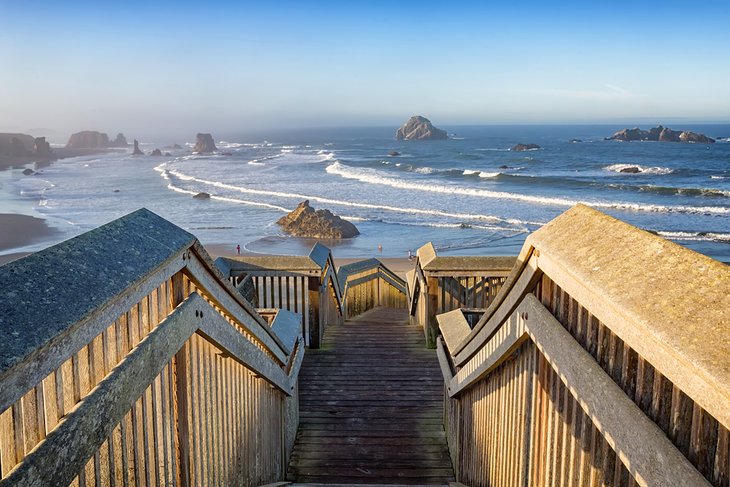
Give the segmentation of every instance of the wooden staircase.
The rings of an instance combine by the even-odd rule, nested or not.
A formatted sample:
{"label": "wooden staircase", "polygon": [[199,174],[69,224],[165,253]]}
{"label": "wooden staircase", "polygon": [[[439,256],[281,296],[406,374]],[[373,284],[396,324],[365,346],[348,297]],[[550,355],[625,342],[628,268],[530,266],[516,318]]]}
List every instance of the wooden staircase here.
{"label": "wooden staircase", "polygon": [[289,467],[289,479],[307,485],[327,484],[332,485],[368,484],[391,485],[444,485],[454,479],[442,422],[443,408],[443,381],[435,352],[425,347],[422,330],[418,327],[407,324],[405,309],[376,308],[342,325],[329,327],[321,349],[307,351],[300,375],[300,427]]}

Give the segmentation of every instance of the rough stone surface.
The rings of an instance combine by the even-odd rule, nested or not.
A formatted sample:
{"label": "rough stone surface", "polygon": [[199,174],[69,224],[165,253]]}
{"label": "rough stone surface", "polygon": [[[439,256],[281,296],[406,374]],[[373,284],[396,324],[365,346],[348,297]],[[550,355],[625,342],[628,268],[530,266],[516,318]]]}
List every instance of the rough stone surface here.
{"label": "rough stone surface", "polygon": [[526,144],[519,143],[521,144],[517,144],[510,149],[512,151],[525,151],[536,150],[542,148],[538,145],[532,143]]}
{"label": "rough stone surface", "polygon": [[396,139],[401,140],[438,140],[449,139],[446,131],[434,127],[430,121],[424,117],[420,116],[413,116],[402,126],[396,131]]}
{"label": "rough stone surface", "polygon": [[110,142],[106,133],[102,133],[97,131],[83,131],[72,134],[67,143],[65,148],[86,149],[91,149],[106,148],[110,147]]}
{"label": "rough stone surface", "polygon": [[0,154],[16,156],[21,156],[29,154],[33,150],[34,138],[31,136],[26,134],[14,133],[0,133]]}
{"label": "rough stone surface", "polygon": [[648,130],[644,130],[637,128],[625,129],[621,130],[606,138],[606,140],[635,141],[649,141],[672,142],[699,143],[714,143],[715,140],[703,134],[687,131],[676,131],[660,125]]}
{"label": "rough stone surface", "polygon": [[144,155],[143,151],[139,148],[139,144],[138,140],[134,139],[134,147],[132,155]]}
{"label": "rough stone surface", "polygon": [[354,237],[360,233],[353,224],[333,214],[327,209],[316,210],[309,205],[309,201],[305,200],[297,206],[297,208],[277,221],[277,224],[281,225],[286,232],[295,236],[315,238],[332,238],[337,239]]}
{"label": "rough stone surface", "polygon": [[210,199],[211,195],[209,193],[205,192],[201,192],[194,195],[193,198],[203,200]]}
{"label": "rough stone surface", "polygon": [[26,257],[0,266],[0,363],[0,375],[11,367],[105,303],[110,302],[121,292],[151,273],[166,260],[192,245],[196,237],[146,209],[142,209],[101,227]]}
{"label": "rough stone surface", "polygon": [[111,141],[109,146],[112,147],[122,147],[126,148],[129,145],[123,133],[118,133],[115,139],[116,140]]}
{"label": "rough stone surface", "polygon": [[213,136],[209,133],[198,133],[196,137],[196,144],[193,150],[195,152],[202,153],[213,152],[217,150],[217,148],[214,143]]}
{"label": "rough stone surface", "polygon": [[631,166],[629,167],[621,168],[619,172],[624,173],[636,174],[642,172],[640,168],[636,166]]}

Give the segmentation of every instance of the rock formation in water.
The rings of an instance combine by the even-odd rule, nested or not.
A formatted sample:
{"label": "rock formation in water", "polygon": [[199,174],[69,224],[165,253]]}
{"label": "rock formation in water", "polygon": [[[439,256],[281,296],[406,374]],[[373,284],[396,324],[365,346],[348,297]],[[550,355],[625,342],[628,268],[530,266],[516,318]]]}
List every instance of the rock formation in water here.
{"label": "rock formation in water", "polygon": [[389,153],[388,151],[388,156],[391,157],[396,157],[402,155],[397,151],[390,151]]}
{"label": "rock formation in water", "polygon": [[54,158],[55,156],[51,148],[50,143],[47,142],[45,137],[38,137],[34,139],[33,151],[33,155],[40,157],[47,158]]}
{"label": "rock formation in water", "polygon": [[198,133],[196,137],[196,144],[193,150],[195,152],[201,153],[205,153],[217,151],[217,147],[215,146],[213,138],[211,134],[207,133]]}
{"label": "rock formation in water", "polygon": [[36,172],[31,169],[27,168],[22,171],[22,173],[23,175],[28,176],[36,174]]}
{"label": "rock formation in water", "polygon": [[34,138],[31,136],[26,134],[12,133],[0,133],[0,155],[3,155],[19,157],[29,155],[33,148]]}
{"label": "rock formation in water", "polygon": [[514,151],[525,151],[536,150],[541,148],[539,145],[530,143],[531,144],[523,144],[521,143],[514,146],[509,150]]}
{"label": "rock formation in water", "polygon": [[140,150],[138,140],[134,139],[133,144],[134,142],[134,147],[132,155],[144,155],[143,151]]}
{"label": "rock formation in water", "polygon": [[211,195],[209,193],[205,192],[201,192],[194,195],[193,196],[194,199],[210,199]]}
{"label": "rock formation in water", "polygon": [[72,134],[67,143],[65,148],[84,149],[97,149],[109,147],[110,142],[106,133],[102,133],[97,131],[83,131]]}
{"label": "rock formation in water", "polygon": [[637,141],[683,142],[686,143],[714,143],[715,140],[705,135],[689,131],[676,131],[660,125],[648,130],[644,130],[637,128],[625,129],[618,131],[611,136],[604,140]]}
{"label": "rock formation in water", "polygon": [[622,173],[637,174],[642,172],[640,168],[637,166],[631,166],[627,167],[624,167],[618,171]]}
{"label": "rock formation in water", "polygon": [[420,116],[413,116],[402,126],[396,131],[396,140],[438,140],[449,139],[446,131],[434,127],[430,121],[424,117]]}
{"label": "rock formation in water", "polygon": [[115,140],[110,142],[109,147],[121,147],[125,148],[129,145],[123,133],[118,133],[115,139]]}
{"label": "rock formation in water", "polygon": [[163,155],[160,149],[158,148],[157,148],[152,151],[151,150],[150,156],[161,156]]}
{"label": "rock formation in water", "polygon": [[360,233],[356,227],[351,223],[333,214],[328,210],[324,209],[316,210],[309,205],[309,201],[306,200],[301,203],[291,212],[278,220],[277,223],[283,227],[283,230],[292,235],[302,237],[335,239],[348,238],[354,237]]}

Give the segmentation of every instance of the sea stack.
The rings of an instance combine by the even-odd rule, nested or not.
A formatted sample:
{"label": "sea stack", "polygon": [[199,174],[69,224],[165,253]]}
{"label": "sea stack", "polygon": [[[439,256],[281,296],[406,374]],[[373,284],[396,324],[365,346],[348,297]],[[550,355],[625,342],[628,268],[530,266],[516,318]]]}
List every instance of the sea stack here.
{"label": "sea stack", "polygon": [[328,210],[324,209],[316,210],[309,205],[309,201],[305,200],[298,205],[293,211],[278,220],[276,223],[282,226],[284,231],[294,236],[314,238],[331,239],[338,239],[354,237],[360,233],[356,227],[351,223],[333,214]]}
{"label": "sea stack", "polygon": [[114,141],[111,141],[109,145],[111,147],[128,147],[128,143],[123,133],[118,133]]}
{"label": "sea stack", "polygon": [[144,155],[143,151],[140,150],[138,140],[134,139],[134,147],[132,155]]}
{"label": "sea stack", "polygon": [[440,140],[449,139],[446,131],[434,127],[431,122],[427,118],[420,116],[413,116],[402,126],[396,131],[396,140]]}
{"label": "sea stack", "polygon": [[37,137],[34,141],[33,150],[33,154],[38,157],[51,158],[55,157],[52,151],[50,144],[47,142],[45,137]]}
{"label": "sea stack", "polygon": [[207,153],[217,151],[217,147],[215,146],[213,138],[210,133],[198,133],[196,136],[196,144],[193,150],[194,152],[203,153]]}
{"label": "sea stack", "polygon": [[84,149],[95,149],[106,148],[110,146],[110,142],[106,133],[102,133],[97,131],[83,131],[72,134],[67,143],[65,148]]}
{"label": "sea stack", "polygon": [[638,128],[624,129],[616,132],[611,136],[604,140],[635,141],[648,141],[671,142],[694,143],[714,143],[715,140],[703,134],[687,131],[676,131],[660,125],[648,130],[643,130]]}

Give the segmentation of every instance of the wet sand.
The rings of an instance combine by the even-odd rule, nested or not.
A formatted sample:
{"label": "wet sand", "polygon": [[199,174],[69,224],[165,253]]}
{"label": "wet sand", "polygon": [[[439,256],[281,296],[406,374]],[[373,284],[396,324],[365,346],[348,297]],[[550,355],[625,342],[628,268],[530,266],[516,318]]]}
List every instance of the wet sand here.
{"label": "wet sand", "polygon": [[[50,238],[57,234],[57,230],[50,227],[46,224],[45,220],[26,215],[10,214],[0,214],[0,252],[19,247]],[[27,254],[28,253],[15,253],[0,255],[0,264],[14,260]]]}

